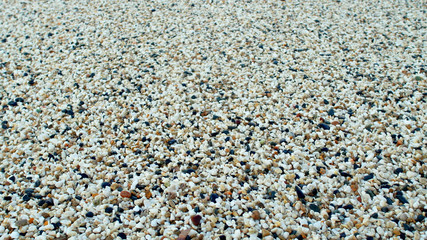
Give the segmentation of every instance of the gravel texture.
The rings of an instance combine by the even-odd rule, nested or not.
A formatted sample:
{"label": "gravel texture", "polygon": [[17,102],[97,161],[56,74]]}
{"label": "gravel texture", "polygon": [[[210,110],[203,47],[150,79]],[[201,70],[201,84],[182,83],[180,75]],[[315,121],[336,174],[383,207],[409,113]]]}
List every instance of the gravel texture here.
{"label": "gravel texture", "polygon": [[426,239],[427,154],[426,5],[421,1],[272,1],[75,1],[7,1],[0,1],[0,239],[340,239]]}

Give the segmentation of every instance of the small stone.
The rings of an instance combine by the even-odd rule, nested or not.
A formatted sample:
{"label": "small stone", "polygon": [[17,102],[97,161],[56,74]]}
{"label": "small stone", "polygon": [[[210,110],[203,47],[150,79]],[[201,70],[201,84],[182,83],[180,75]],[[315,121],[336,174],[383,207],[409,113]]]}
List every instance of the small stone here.
{"label": "small stone", "polygon": [[10,106],[17,106],[18,105],[17,102],[13,101],[9,101],[8,104]]}
{"label": "small stone", "polygon": [[215,193],[212,193],[210,196],[210,201],[214,203],[215,203],[217,198],[219,198],[219,195]]}
{"label": "small stone", "polygon": [[393,233],[395,236],[399,236],[400,234],[400,233],[399,229],[395,229],[394,228]]}
{"label": "small stone", "polygon": [[350,185],[351,188],[353,192],[357,192],[358,188],[358,185],[354,183]]}
{"label": "small stone", "polygon": [[335,126],[339,125],[339,121],[332,121],[331,124]]}
{"label": "small stone", "polygon": [[374,175],[375,174],[371,173],[369,174],[364,177],[363,176],[363,180],[367,181],[374,178]]}
{"label": "small stone", "polygon": [[252,218],[255,220],[260,220],[261,216],[260,218],[260,214],[258,210],[254,210],[252,213]]}
{"label": "small stone", "polygon": [[195,215],[191,217],[191,219],[192,223],[196,226],[199,226],[202,218],[200,215]]}
{"label": "small stone", "polygon": [[318,123],[318,127],[323,129],[326,130],[330,130],[330,126],[328,124],[324,123],[320,123],[319,125]]}
{"label": "small stone", "polygon": [[152,194],[150,190],[146,190],[145,193],[146,198],[148,199],[152,197]]}
{"label": "small stone", "polygon": [[26,219],[22,219],[17,221],[15,222],[17,223],[15,223],[17,227],[20,227],[28,225],[28,221]]}
{"label": "small stone", "polygon": [[119,188],[120,186],[120,185],[116,183],[112,183],[114,184],[111,184],[111,188],[113,191]]}
{"label": "small stone", "polygon": [[176,240],[183,240],[187,239],[187,237],[191,230],[191,228],[187,228],[189,229],[186,229],[182,231],[181,232]]}
{"label": "small stone", "polygon": [[315,204],[310,204],[309,207],[310,209],[316,212],[320,212],[320,210],[319,206],[318,206]]}
{"label": "small stone", "polygon": [[119,237],[122,239],[127,239],[127,237],[125,233],[119,233],[118,236]]}
{"label": "small stone", "polygon": [[304,199],[305,197],[305,195],[302,191],[298,186],[295,186],[295,188],[297,195],[299,199]]}
{"label": "small stone", "polygon": [[268,230],[264,229],[262,229],[262,237],[266,237],[271,235],[271,234]]}
{"label": "small stone", "polygon": [[131,197],[131,193],[127,191],[126,192],[125,190],[121,192],[120,195],[121,197],[126,198],[130,198]]}
{"label": "small stone", "polygon": [[90,218],[94,216],[94,213],[89,211],[89,212],[86,213],[86,217],[89,217]]}
{"label": "small stone", "polygon": [[29,195],[27,195],[27,194],[23,196],[23,201],[29,201],[31,199]]}
{"label": "small stone", "polygon": [[398,168],[394,170],[394,174],[399,175],[401,173],[403,173],[403,169],[399,167],[400,168]]}
{"label": "small stone", "polygon": [[101,185],[102,188],[105,188],[110,186],[112,185],[108,182],[103,182]]}
{"label": "small stone", "polygon": [[406,204],[409,203],[406,198],[402,195],[397,195],[396,197],[402,204]]}
{"label": "small stone", "polygon": [[113,208],[111,207],[106,207],[105,210],[106,213],[112,213],[113,212]]}
{"label": "small stone", "polygon": [[419,222],[423,222],[424,221],[426,217],[420,214],[420,215],[417,216],[415,220],[415,221]]}

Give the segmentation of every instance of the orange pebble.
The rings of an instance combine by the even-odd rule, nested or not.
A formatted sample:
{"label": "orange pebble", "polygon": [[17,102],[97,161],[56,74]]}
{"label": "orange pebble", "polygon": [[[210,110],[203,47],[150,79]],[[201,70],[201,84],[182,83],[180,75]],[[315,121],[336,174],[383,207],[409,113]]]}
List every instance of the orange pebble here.
{"label": "orange pebble", "polygon": [[127,191],[122,191],[120,194],[121,197],[126,198],[130,198],[131,197],[131,193]]}

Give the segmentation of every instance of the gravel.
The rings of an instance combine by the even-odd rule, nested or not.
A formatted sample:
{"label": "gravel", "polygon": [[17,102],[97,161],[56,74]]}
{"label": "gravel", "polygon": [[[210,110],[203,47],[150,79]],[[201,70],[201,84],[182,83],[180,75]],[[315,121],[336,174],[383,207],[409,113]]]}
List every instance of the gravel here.
{"label": "gravel", "polygon": [[423,1],[214,1],[76,1],[2,1],[0,8],[0,239],[343,239],[426,239],[427,153],[427,89],[425,57],[426,16]]}

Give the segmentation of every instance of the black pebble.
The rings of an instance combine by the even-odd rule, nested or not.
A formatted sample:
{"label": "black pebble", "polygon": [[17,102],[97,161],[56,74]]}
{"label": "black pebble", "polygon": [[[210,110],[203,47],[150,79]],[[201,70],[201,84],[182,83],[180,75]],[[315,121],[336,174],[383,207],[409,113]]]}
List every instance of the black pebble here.
{"label": "black pebble", "polygon": [[3,198],[5,201],[9,201],[12,200],[12,197],[10,196],[6,196]]}
{"label": "black pebble", "polygon": [[17,102],[13,101],[9,101],[8,104],[10,106],[17,106]]}
{"label": "black pebble", "polygon": [[370,216],[373,218],[377,219],[378,217],[378,213],[374,213]]}
{"label": "black pebble", "polygon": [[330,126],[329,125],[324,123],[320,123],[318,126],[318,127],[326,130],[330,130]]}
{"label": "black pebble", "polygon": [[29,201],[31,197],[30,196],[26,194],[26,195],[23,196],[23,200],[25,201]]}
{"label": "black pebble", "polygon": [[32,195],[34,193],[34,189],[30,188],[28,188],[24,190],[25,193],[29,195]]}
{"label": "black pebble", "polygon": [[42,206],[47,202],[45,200],[41,200],[38,202],[38,206]]}
{"label": "black pebble", "polygon": [[366,181],[367,181],[374,178],[374,174],[372,173],[371,173],[367,175],[362,179]]}
{"label": "black pebble", "polygon": [[187,170],[182,170],[183,173],[190,174],[196,171],[193,169],[185,169]]}
{"label": "black pebble", "polygon": [[20,97],[19,97],[15,99],[15,102],[22,102],[23,104],[24,100],[24,99]]}
{"label": "black pebble", "polygon": [[398,168],[394,170],[394,174],[399,175],[397,174],[403,173],[403,169],[402,168]]}
{"label": "black pebble", "polygon": [[295,189],[297,193],[298,198],[300,199],[304,199],[305,197],[305,195],[302,191],[298,186],[295,186]]}
{"label": "black pebble", "polygon": [[126,235],[123,233],[119,233],[118,236],[119,237],[122,239],[127,239]]}
{"label": "black pebble", "polygon": [[343,206],[344,209],[349,210],[354,208],[352,204],[348,204],[348,205]]}
{"label": "black pebble", "polygon": [[11,180],[13,182],[15,182],[16,179],[15,176],[12,176],[8,179]]}
{"label": "black pebble", "polygon": [[328,110],[328,115],[330,116],[334,116],[335,112],[334,109],[333,110],[332,108]]}
{"label": "black pebble", "polygon": [[52,198],[50,198],[46,200],[46,204],[49,206],[54,206],[54,202]]}
{"label": "black pebble", "polygon": [[415,220],[418,222],[423,222],[425,220],[425,216],[424,216],[420,214],[420,216],[419,214]]}
{"label": "black pebble", "polygon": [[212,193],[210,196],[210,201],[214,203],[215,203],[217,198],[219,198],[219,195],[215,193]]}
{"label": "black pebble", "polygon": [[2,127],[2,129],[8,129],[9,128],[8,121],[2,121],[2,125],[1,123]]}
{"label": "black pebble", "polygon": [[370,195],[371,198],[373,198],[377,195],[370,189],[369,189],[365,191],[368,195]]}
{"label": "black pebble", "polygon": [[415,231],[414,227],[413,227],[410,225],[406,223],[404,223],[403,226],[405,230],[413,232],[414,231]]}
{"label": "black pebble", "polygon": [[101,185],[102,188],[105,188],[110,186],[112,185],[108,182],[103,182]]}
{"label": "black pebble", "polygon": [[409,203],[408,202],[404,196],[402,195],[397,195],[396,197],[401,203],[405,204]]}
{"label": "black pebble", "polygon": [[89,177],[87,174],[83,173],[79,173],[79,175],[80,175],[82,179],[86,178],[90,178]]}
{"label": "black pebble", "polygon": [[339,170],[341,176],[346,177],[351,177],[351,175],[346,172],[345,172],[341,170]]}
{"label": "black pebble", "polygon": [[222,235],[218,237],[220,238],[218,239],[222,240],[226,240],[226,236],[224,235]]}
{"label": "black pebble", "polygon": [[105,210],[106,213],[112,213],[113,212],[113,208],[111,207],[106,207]]}
{"label": "black pebble", "polygon": [[309,207],[310,209],[316,212],[320,212],[320,210],[319,206],[318,206],[315,204],[310,204]]}
{"label": "black pebble", "polygon": [[89,211],[89,212],[86,213],[86,217],[93,217],[94,215],[94,213]]}

